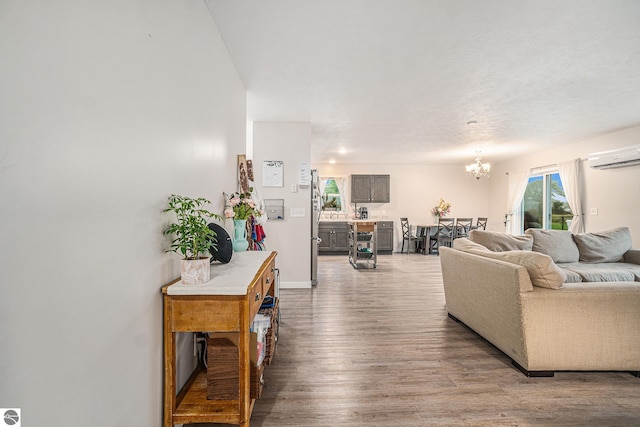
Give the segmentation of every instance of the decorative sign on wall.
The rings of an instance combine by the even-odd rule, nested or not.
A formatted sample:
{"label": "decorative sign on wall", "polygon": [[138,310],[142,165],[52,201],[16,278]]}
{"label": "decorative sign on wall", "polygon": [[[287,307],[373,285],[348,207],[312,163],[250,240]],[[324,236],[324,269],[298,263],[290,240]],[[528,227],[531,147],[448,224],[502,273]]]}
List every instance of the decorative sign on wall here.
{"label": "decorative sign on wall", "polygon": [[264,160],[263,163],[263,187],[283,187],[283,176],[284,162],[275,160]]}
{"label": "decorative sign on wall", "polygon": [[246,155],[242,154],[237,156],[238,164],[238,179],[239,187],[242,193],[247,193],[249,190],[249,186],[248,182],[249,178],[249,171],[247,162]]}
{"label": "decorative sign on wall", "polygon": [[298,170],[298,183],[299,187],[305,189],[310,187],[311,181],[311,170],[310,163],[306,162],[301,162],[303,163],[299,163]]}

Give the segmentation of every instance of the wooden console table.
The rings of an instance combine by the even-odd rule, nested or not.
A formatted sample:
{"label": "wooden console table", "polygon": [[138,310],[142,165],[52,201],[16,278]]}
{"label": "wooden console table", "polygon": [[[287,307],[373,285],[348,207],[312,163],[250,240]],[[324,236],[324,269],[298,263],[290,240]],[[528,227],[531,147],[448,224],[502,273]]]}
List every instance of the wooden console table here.
{"label": "wooden console table", "polygon": [[[201,423],[223,423],[249,426],[251,414],[255,401],[250,398],[250,326],[266,295],[275,295],[275,260],[277,252],[248,251],[235,253],[230,263],[213,265],[211,271],[211,281],[201,285],[183,285],[178,278],[162,288],[164,312],[164,427],[170,427],[176,424]],[[177,394],[176,371],[176,332],[235,332],[239,334],[239,371],[239,400],[207,400],[206,372],[197,368],[181,390]]]}

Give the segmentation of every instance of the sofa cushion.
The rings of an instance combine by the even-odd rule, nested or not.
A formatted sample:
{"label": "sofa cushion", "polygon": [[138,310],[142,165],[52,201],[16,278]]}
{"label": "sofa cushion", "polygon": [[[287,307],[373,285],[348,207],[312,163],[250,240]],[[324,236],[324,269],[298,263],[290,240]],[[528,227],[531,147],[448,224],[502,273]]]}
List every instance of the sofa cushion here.
{"label": "sofa cushion", "polygon": [[633,280],[637,282],[640,282],[640,265],[636,264],[632,264],[624,262],[623,262],[616,263],[616,266],[620,266],[619,267],[631,272],[633,275]]}
{"label": "sofa cushion", "polygon": [[626,268],[625,269],[626,264],[620,263],[600,263],[596,264],[590,263],[572,263],[561,266],[565,272],[569,270],[581,276],[583,282],[614,282],[629,281],[633,282],[635,278],[634,272]]}
{"label": "sofa cushion", "polygon": [[630,231],[628,227],[621,227],[606,231],[594,233],[585,233],[573,235],[573,239],[578,247],[580,255],[580,261],[590,263],[598,263],[617,262],[622,260],[624,255],[632,246]]}
{"label": "sofa cushion", "polygon": [[[563,271],[566,275],[567,279],[565,283],[578,283],[582,282],[582,278],[579,274],[569,268],[574,264],[572,263],[568,263],[570,264],[557,264],[558,267],[563,270]],[[579,263],[574,263],[577,264]]]}
{"label": "sofa cushion", "polygon": [[634,281],[639,282],[640,282],[640,265],[631,263],[616,263],[616,266],[618,266],[623,269],[630,271],[634,276]]}
{"label": "sofa cushion", "polygon": [[554,230],[539,229],[529,228],[524,233],[533,237],[533,242],[532,251],[539,252],[548,255],[557,263],[565,263],[578,262],[580,253],[577,246],[572,237],[572,233],[568,231]]}
{"label": "sofa cushion", "polygon": [[563,287],[567,279],[565,272],[557,266],[549,256],[541,253],[524,250],[512,250],[514,251],[496,252],[491,251],[479,253],[478,254],[486,257],[511,263],[525,267],[534,286],[552,289],[559,289]]}
{"label": "sofa cushion", "polygon": [[469,232],[469,240],[482,245],[492,251],[497,252],[516,250],[522,250],[531,251],[533,244],[533,239],[530,235],[517,236],[499,232],[495,232],[483,230],[473,230]]}

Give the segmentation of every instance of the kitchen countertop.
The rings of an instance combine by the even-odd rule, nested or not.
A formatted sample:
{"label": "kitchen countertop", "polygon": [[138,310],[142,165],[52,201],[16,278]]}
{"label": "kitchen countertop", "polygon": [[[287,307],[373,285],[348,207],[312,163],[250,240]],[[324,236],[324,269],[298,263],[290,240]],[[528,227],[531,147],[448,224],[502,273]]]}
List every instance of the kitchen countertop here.
{"label": "kitchen countertop", "polygon": [[320,219],[319,222],[383,222],[392,221],[391,219],[385,218],[377,218],[361,219],[345,218],[343,219]]}

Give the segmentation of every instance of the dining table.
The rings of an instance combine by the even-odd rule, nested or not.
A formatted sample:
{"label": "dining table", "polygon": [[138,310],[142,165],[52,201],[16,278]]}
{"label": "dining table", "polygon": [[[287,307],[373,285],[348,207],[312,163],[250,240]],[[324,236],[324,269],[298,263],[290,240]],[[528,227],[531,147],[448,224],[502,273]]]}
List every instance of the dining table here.
{"label": "dining table", "polygon": [[416,233],[415,240],[420,243],[420,247],[418,251],[423,253],[423,255],[427,255],[431,253],[431,239],[435,237],[438,228],[438,224],[428,224],[424,225],[416,225]]}

